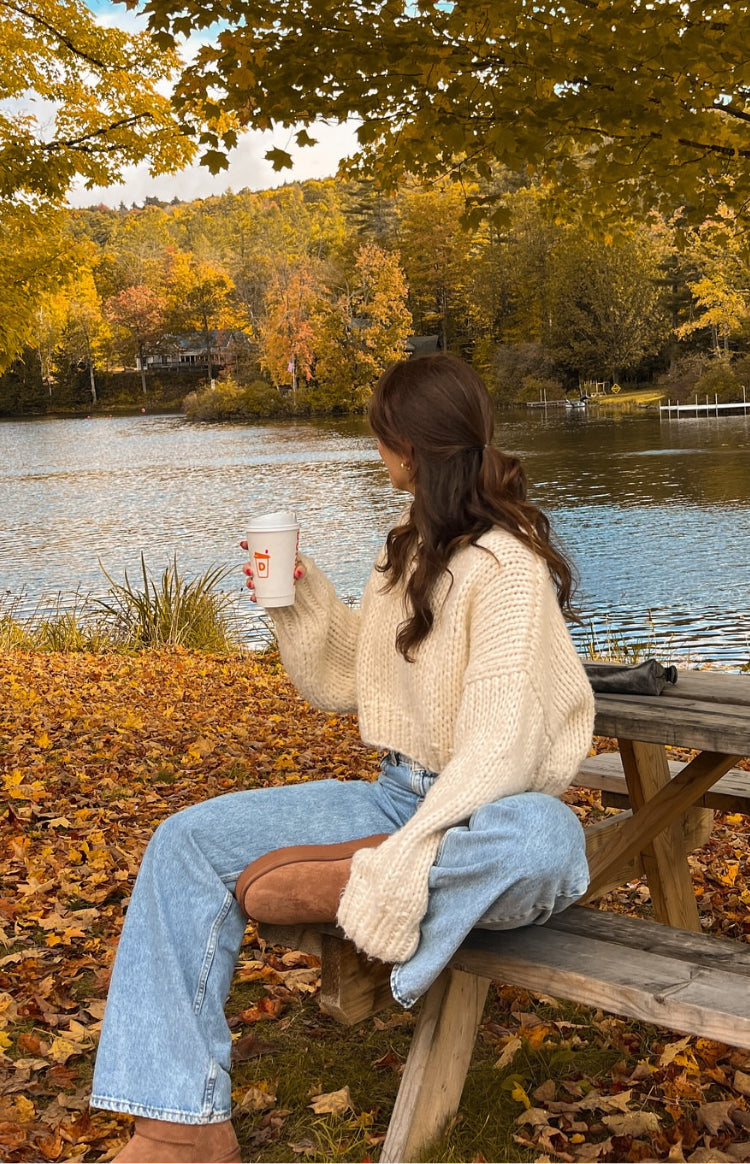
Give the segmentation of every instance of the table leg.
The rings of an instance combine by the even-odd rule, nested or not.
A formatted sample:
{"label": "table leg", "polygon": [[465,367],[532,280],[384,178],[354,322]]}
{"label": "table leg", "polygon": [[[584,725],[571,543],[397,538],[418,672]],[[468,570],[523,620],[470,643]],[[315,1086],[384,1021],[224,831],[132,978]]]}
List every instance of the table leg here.
{"label": "table leg", "polygon": [[440,1135],[458,1108],[490,980],[455,969],[445,969],[425,995],[380,1158],[382,1164],[422,1160],[434,1140]]}
{"label": "table leg", "polygon": [[[699,915],[690,873],[681,819],[676,819],[654,837],[642,854],[642,858],[656,917],[659,921],[682,929],[701,932]],[[662,745],[620,739],[619,743],[631,804],[635,813],[671,779],[665,749]]]}

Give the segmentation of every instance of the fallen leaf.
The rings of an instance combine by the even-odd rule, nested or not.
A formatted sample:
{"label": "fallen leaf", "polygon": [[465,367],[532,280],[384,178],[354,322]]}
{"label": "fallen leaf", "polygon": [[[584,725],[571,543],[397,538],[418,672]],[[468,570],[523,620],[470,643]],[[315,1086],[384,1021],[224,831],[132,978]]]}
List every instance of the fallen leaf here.
{"label": "fallen leaf", "polygon": [[309,1105],[316,1114],[333,1114],[340,1115],[353,1108],[349,1087],[348,1085],[336,1091],[315,1096]]}
{"label": "fallen leaf", "polygon": [[252,1085],[246,1088],[237,1105],[240,1110],[251,1111],[264,1111],[275,1107],[277,1098],[275,1086],[264,1082],[259,1085]]}
{"label": "fallen leaf", "polygon": [[516,1124],[523,1125],[527,1124],[532,1127],[544,1127],[549,1124],[550,1112],[543,1108],[538,1108],[530,1107],[519,1115],[515,1120]]}
{"label": "fallen leaf", "polygon": [[676,1056],[686,1048],[692,1036],[687,1036],[675,1042],[667,1044],[658,1059],[658,1064],[660,1068],[668,1065],[673,1062]]}
{"label": "fallen leaf", "polygon": [[516,1054],[520,1049],[522,1045],[522,1040],[517,1036],[511,1036],[505,1045],[501,1054],[493,1066],[499,1069],[503,1069],[511,1064]]}
{"label": "fallen leaf", "polygon": [[615,1136],[624,1136],[629,1135],[635,1138],[657,1134],[660,1129],[659,1120],[655,1113],[646,1111],[632,1111],[622,1115],[603,1116],[603,1122]]}
{"label": "fallen leaf", "polygon": [[737,1105],[732,1101],[717,1101],[698,1106],[697,1112],[699,1123],[706,1128],[711,1135],[715,1135],[724,1130],[733,1130],[733,1123],[729,1113]]}
{"label": "fallen leaf", "polygon": [[82,1054],[85,1048],[62,1037],[58,1037],[53,1040],[49,1052],[49,1057],[55,1062],[62,1065],[66,1063],[71,1057]]}
{"label": "fallen leaf", "polygon": [[542,1103],[547,1103],[554,1101],[556,1093],[556,1085],[554,1079],[548,1079],[534,1090],[533,1095],[534,1099]]}
{"label": "fallen leaf", "polygon": [[750,1074],[745,1073],[738,1069],[735,1073],[732,1085],[735,1090],[746,1097],[750,1097]]}
{"label": "fallen leaf", "polygon": [[232,1062],[235,1063],[243,1062],[263,1055],[272,1052],[276,1049],[274,1044],[260,1041],[254,1033],[251,1033],[242,1037],[235,1042],[232,1047]]}
{"label": "fallen leaf", "polygon": [[307,1155],[312,1155],[316,1153],[316,1149],[312,1142],[308,1139],[303,1139],[295,1143],[289,1143],[288,1146],[292,1152],[298,1155],[304,1154]]}

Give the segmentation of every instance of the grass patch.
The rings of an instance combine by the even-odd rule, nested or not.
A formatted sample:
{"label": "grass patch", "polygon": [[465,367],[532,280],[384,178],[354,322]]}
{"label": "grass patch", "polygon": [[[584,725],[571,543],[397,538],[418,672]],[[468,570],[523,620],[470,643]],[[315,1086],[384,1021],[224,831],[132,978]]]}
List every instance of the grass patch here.
{"label": "grass patch", "polygon": [[81,653],[129,652],[148,648],[177,647],[216,654],[231,653],[240,647],[230,619],[231,596],[217,589],[230,570],[215,567],[189,580],[181,573],[175,557],[159,578],[152,577],[141,554],[141,586],[132,583],[126,571],[123,582],[118,582],[102,567],[110,589],[104,599],[74,595],[71,602],[65,602],[62,595],[40,602],[32,613],[23,613],[20,599],[7,599],[0,607],[0,650],[9,651]]}
{"label": "grass patch", "polygon": [[[245,1158],[271,1162],[295,1159],[338,1162],[377,1159],[387,1128],[419,1009],[407,1013],[395,1006],[353,1028],[345,1028],[318,1012],[316,996],[295,997],[278,1020],[244,1027],[237,1015],[255,1014],[261,999],[279,995],[277,986],[235,985],[227,1007],[235,1026],[236,1047],[258,1052],[233,1068],[234,1121]],[[579,1098],[588,1121],[586,1140],[606,1139],[608,1129],[596,1119],[597,1086],[610,1087],[613,1074],[625,1080],[636,1064],[646,1029],[637,1024],[602,1018],[585,1008],[532,998],[527,992],[492,986],[458,1114],[442,1138],[429,1151],[430,1162],[486,1160],[525,1162],[539,1159],[539,1150],[523,1121],[528,1104],[539,1109],[544,1101],[533,1096],[538,1090],[572,1104]],[[336,1092],[348,1087],[352,1108],[339,1114],[316,1115],[310,1104],[314,1096]],[[265,1093],[274,1097],[273,1106],[261,1111],[243,1110],[243,1098],[249,1093],[252,1103]],[[505,1067],[497,1064],[510,1038],[521,1043]],[[277,965],[280,951],[265,953],[266,964]]]}

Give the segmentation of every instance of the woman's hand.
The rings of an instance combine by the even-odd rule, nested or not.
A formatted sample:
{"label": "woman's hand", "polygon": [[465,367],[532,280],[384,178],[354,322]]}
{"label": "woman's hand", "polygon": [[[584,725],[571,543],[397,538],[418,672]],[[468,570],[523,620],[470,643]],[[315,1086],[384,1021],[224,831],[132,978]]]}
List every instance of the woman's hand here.
{"label": "woman's hand", "polygon": [[[253,569],[249,561],[243,567],[243,571],[246,576],[246,586],[250,591],[250,600],[255,603],[257,600],[255,593]],[[295,582],[305,576],[305,570],[298,560],[296,560],[294,575]],[[246,540],[242,540],[239,544],[242,549],[248,551],[248,545]]]}

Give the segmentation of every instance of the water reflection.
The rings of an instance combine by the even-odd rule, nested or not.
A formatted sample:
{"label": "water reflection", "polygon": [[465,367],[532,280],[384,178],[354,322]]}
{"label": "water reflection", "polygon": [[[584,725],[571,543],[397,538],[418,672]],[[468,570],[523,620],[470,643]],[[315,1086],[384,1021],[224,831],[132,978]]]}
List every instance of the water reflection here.
{"label": "water reflection", "polygon": [[[249,514],[278,506],[298,509],[304,523],[304,547],[331,573],[341,594],[358,596],[379,543],[407,499],[391,490],[363,420],[227,426],[191,425],[179,417],[140,417],[111,419],[14,421],[0,424],[0,478],[4,516],[0,538],[0,587],[34,605],[43,592],[102,592],[106,585],[96,560],[116,578],[138,576],[140,551],[156,574],[176,555],[184,572],[198,572],[213,564],[236,563],[239,609],[250,618],[241,583],[239,543]],[[581,577],[580,603],[588,622],[580,641],[648,643],[668,655],[744,664],[750,656],[750,417],[730,417],[662,422],[650,415],[609,419],[566,416],[550,409],[500,413],[496,440],[525,459],[534,497],[548,510],[561,539],[575,557]]]}

